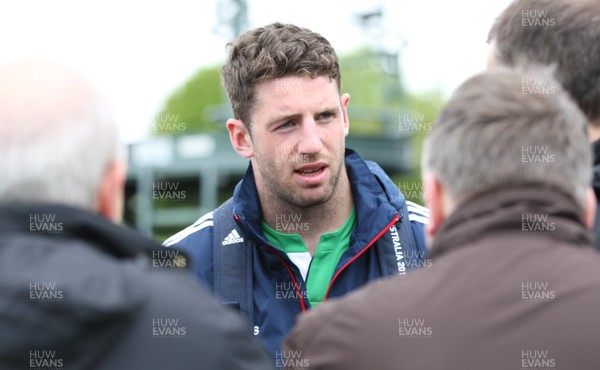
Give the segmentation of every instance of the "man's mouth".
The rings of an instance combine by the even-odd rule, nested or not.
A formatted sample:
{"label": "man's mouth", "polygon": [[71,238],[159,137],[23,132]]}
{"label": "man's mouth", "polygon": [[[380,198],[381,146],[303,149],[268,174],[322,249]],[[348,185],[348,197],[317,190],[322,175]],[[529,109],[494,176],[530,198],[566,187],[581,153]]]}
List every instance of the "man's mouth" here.
{"label": "man's mouth", "polygon": [[306,165],[299,168],[295,170],[295,172],[301,175],[308,176],[312,176],[317,175],[324,171],[327,167],[325,164],[321,163],[317,163],[317,164]]}
{"label": "man's mouth", "polygon": [[295,172],[305,175],[311,175],[319,173],[323,171],[324,169],[324,167],[322,167],[312,170],[298,170]]}

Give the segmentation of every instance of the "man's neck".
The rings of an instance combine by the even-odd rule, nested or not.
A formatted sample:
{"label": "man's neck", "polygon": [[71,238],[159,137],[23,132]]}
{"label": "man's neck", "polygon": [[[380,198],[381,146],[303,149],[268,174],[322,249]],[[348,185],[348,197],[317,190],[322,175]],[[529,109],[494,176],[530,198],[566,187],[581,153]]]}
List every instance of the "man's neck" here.
{"label": "man's neck", "polygon": [[[321,235],[339,230],[345,223],[351,215],[354,204],[349,181],[347,175],[343,175],[340,179],[336,193],[325,203],[310,207],[304,208],[299,208],[277,202],[267,202],[270,204],[264,204],[261,197],[261,203],[263,211],[263,219],[268,225],[279,232],[288,233],[295,233],[300,235],[310,254],[313,256],[319,243]],[[282,227],[285,223],[294,223],[294,227]]]}

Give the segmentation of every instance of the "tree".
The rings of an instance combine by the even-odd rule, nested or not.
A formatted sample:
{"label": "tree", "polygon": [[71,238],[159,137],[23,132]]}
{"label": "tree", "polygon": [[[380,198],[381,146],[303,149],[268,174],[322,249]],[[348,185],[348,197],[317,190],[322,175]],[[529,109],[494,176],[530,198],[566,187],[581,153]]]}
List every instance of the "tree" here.
{"label": "tree", "polygon": [[[220,82],[219,67],[202,68],[188,81],[168,98],[163,109],[154,120],[157,124],[157,133],[173,135],[194,132],[212,132],[225,131],[224,121],[218,120],[224,115],[222,111],[227,109],[227,99]],[[185,123],[185,125],[176,125],[167,123]]]}

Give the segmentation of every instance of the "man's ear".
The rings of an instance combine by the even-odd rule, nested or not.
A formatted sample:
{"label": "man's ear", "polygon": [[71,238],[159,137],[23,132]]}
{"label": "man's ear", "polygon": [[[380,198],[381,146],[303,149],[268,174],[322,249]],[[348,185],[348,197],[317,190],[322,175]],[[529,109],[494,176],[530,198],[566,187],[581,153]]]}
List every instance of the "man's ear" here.
{"label": "man's ear", "polygon": [[109,164],[101,180],[96,199],[96,210],[99,214],[113,222],[118,223],[121,221],[123,215],[124,195],[124,187],[126,175],[126,164],[122,161],[116,161]]}
{"label": "man's ear", "polygon": [[250,133],[248,129],[244,123],[240,120],[231,118],[227,122],[227,127],[229,134],[230,140],[233,147],[236,152],[245,158],[250,158],[254,156],[252,140]]}
{"label": "man's ear", "polygon": [[350,99],[350,96],[347,92],[340,97],[341,106],[343,115],[344,135],[345,136],[347,136],[349,132],[349,119],[347,109],[348,104]]}
{"label": "man's ear", "polygon": [[489,45],[487,58],[486,65],[486,70],[490,70],[497,66],[496,59],[496,40],[492,39]]}
{"label": "man's ear", "polygon": [[597,210],[597,200],[594,192],[592,188],[588,186],[586,194],[586,202],[584,210],[584,222],[588,229],[593,229]]}
{"label": "man's ear", "polygon": [[426,236],[430,241],[436,235],[447,215],[449,210],[446,209],[447,205],[444,198],[445,196],[443,187],[433,173],[427,172],[424,176],[423,180],[424,182],[424,196],[426,205],[430,212],[429,222],[426,228]]}

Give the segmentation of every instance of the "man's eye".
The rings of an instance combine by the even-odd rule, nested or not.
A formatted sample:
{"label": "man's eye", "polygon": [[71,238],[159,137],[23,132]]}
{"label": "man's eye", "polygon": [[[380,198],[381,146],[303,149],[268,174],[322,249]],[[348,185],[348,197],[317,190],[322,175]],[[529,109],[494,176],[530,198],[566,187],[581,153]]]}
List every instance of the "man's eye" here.
{"label": "man's eye", "polygon": [[333,118],[334,116],[334,114],[329,112],[324,112],[319,115],[319,119],[322,120],[329,120]]}
{"label": "man's eye", "polygon": [[281,128],[288,128],[293,126],[294,122],[292,121],[288,121],[278,127]]}

